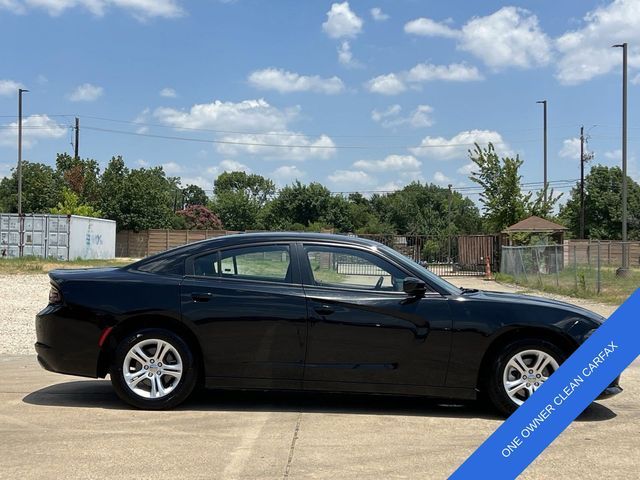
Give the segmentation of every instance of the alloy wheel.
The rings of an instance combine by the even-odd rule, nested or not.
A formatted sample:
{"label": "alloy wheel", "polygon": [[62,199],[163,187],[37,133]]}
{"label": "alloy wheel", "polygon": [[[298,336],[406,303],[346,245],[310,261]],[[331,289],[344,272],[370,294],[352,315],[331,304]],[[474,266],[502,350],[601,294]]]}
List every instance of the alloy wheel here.
{"label": "alloy wheel", "polygon": [[559,368],[559,364],[553,356],[545,351],[533,349],[530,349],[515,353],[507,363],[503,375],[503,386],[509,398],[518,406],[522,405],[550,376],[554,372]]}
{"label": "alloy wheel", "polygon": [[122,370],[126,386],[135,394],[145,399],[157,399],[162,398],[169,394],[178,386],[183,373],[183,362],[176,348],[167,341],[153,338],[143,340],[132,346],[124,358]]}

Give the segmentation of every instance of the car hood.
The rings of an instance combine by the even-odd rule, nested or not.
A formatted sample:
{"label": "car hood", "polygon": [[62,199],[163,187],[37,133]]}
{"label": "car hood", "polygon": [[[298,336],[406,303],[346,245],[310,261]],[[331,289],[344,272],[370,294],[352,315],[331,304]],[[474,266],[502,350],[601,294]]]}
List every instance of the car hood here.
{"label": "car hood", "polygon": [[606,319],[598,314],[587,309],[565,302],[553,299],[530,295],[509,293],[505,292],[481,291],[471,294],[476,298],[481,298],[490,301],[516,303],[522,305],[543,306],[557,308],[564,310],[571,313],[583,316],[601,323]]}

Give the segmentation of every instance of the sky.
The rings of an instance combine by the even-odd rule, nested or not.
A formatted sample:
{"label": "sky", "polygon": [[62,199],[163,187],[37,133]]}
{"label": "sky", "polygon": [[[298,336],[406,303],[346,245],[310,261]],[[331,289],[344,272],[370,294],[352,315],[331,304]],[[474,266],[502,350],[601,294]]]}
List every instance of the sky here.
{"label": "sky", "polygon": [[640,0],[493,1],[353,0],[348,2],[281,0],[0,0],[0,177],[9,175],[17,160],[17,87],[31,90],[24,94],[24,159],[54,165],[57,152],[73,152],[71,127],[77,115],[80,119],[80,156],[97,159],[104,167],[112,156],[121,154],[131,168],[162,165],[168,174],[210,190],[221,171],[243,170],[271,177],[280,187],[295,180],[322,182],[334,192],[391,192],[415,180],[453,187],[475,199],[478,194],[468,177],[472,167],[467,151],[475,143],[493,142],[500,154],[521,156],[523,183],[537,189],[543,177],[543,112],[538,100],[547,100],[549,179],[558,191],[569,191],[572,180],[579,178],[579,128],[584,125],[594,163],[621,165],[621,119],[622,51],[610,45],[629,42],[629,173],[640,181],[640,117]]}

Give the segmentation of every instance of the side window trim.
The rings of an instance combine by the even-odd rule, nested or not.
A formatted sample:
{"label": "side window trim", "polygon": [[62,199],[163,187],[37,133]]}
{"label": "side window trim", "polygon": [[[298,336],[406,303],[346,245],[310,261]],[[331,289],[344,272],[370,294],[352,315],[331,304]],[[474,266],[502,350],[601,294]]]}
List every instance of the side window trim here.
{"label": "side window trim", "polygon": [[[236,245],[230,245],[209,250],[188,257],[185,263],[185,276],[191,279],[204,280],[213,280],[237,282],[248,282],[265,283],[277,285],[281,285],[302,286],[302,275],[300,269],[299,255],[296,242],[287,241],[263,242],[247,243]],[[221,260],[223,251],[244,248],[260,247],[263,246],[280,246],[287,247],[289,252],[289,260],[292,270],[292,276],[291,283],[287,282],[271,280],[267,279],[263,280],[247,278],[235,278],[222,275]],[[217,271],[215,276],[207,276],[195,275],[194,261],[200,257],[212,254],[217,253],[216,269]]]}
{"label": "side window trim", "polygon": [[309,247],[313,247],[338,248],[363,252],[374,256],[398,270],[408,277],[413,275],[400,265],[384,256],[365,247],[353,245],[346,245],[338,243],[329,243],[309,241],[309,242],[299,242],[299,254],[300,260],[304,267],[302,268],[303,276],[302,278],[304,286],[309,287],[328,289],[336,291],[345,290],[363,293],[364,292],[376,294],[392,295],[396,296],[400,295],[405,296],[405,292],[391,291],[379,291],[348,286],[317,285],[313,273],[309,259],[306,250]]}

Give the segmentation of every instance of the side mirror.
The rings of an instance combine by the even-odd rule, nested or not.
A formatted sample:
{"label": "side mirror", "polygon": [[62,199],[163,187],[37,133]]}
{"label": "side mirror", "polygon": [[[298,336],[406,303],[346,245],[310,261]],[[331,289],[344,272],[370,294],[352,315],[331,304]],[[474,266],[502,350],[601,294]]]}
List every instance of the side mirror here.
{"label": "side mirror", "polygon": [[411,296],[419,297],[424,296],[427,290],[426,282],[414,277],[406,277],[403,282],[403,288],[404,292]]}

